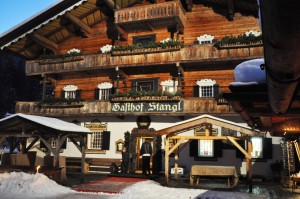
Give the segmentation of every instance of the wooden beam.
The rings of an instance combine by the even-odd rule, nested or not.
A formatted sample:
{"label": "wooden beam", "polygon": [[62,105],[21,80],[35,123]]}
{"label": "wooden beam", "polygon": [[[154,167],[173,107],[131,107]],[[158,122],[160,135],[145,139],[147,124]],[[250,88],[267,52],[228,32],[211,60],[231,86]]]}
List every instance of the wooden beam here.
{"label": "wooden beam", "polygon": [[248,183],[249,187],[249,192],[252,193],[252,161],[251,157],[252,149],[252,143],[250,139],[247,140],[248,156],[250,156],[250,158],[247,158],[246,161],[247,178]]}
{"label": "wooden beam", "polygon": [[34,140],[27,146],[26,151],[29,151],[31,148],[39,139],[37,136],[35,139],[34,137]]}
{"label": "wooden beam", "polygon": [[69,137],[69,138],[79,151],[82,152],[81,149],[80,145],[78,144],[76,140],[72,137]]}
{"label": "wooden beam", "polygon": [[58,44],[56,44],[56,43],[41,35],[36,33],[33,33],[30,35],[33,40],[42,46],[46,48],[51,50],[52,51],[56,54],[58,49]]}
{"label": "wooden beam", "polygon": [[115,0],[104,0],[104,1],[110,8],[114,10],[117,9],[117,10],[120,9],[120,6],[115,3],[117,1]]}
{"label": "wooden beam", "polygon": [[122,70],[119,68],[119,76],[124,79],[127,80],[128,79],[128,75]]}
{"label": "wooden beam", "polygon": [[228,19],[231,21],[233,21],[234,17],[234,4],[233,0],[227,0],[228,12]]}
{"label": "wooden beam", "polygon": [[251,155],[252,154],[250,154],[246,151],[237,143],[233,137],[229,136],[227,136],[227,139],[232,143],[244,154],[247,159],[251,159],[252,158]]}
{"label": "wooden beam", "polygon": [[182,137],[181,138],[171,149],[170,148],[167,155],[169,156],[178,146],[179,148],[179,145],[186,139]]}
{"label": "wooden beam", "polygon": [[165,141],[165,185],[168,185],[169,175],[169,155],[167,154],[171,154],[169,152],[169,138],[167,137]]}
{"label": "wooden beam", "polygon": [[[227,137],[229,136],[173,136],[168,139],[177,139],[192,140],[225,140],[229,139]],[[242,138],[230,137],[234,140],[239,140],[244,138]]]}
{"label": "wooden beam", "polygon": [[73,24],[80,28],[82,32],[86,37],[90,37],[91,36],[93,32],[92,28],[87,25],[84,23],[78,18],[69,12],[68,11],[65,15]]}
{"label": "wooden beam", "polygon": [[40,136],[39,135],[40,140],[44,143],[47,148],[47,150],[48,148],[50,152],[56,157],[57,156],[56,152],[57,151],[53,149],[51,145],[47,142],[47,140]]}

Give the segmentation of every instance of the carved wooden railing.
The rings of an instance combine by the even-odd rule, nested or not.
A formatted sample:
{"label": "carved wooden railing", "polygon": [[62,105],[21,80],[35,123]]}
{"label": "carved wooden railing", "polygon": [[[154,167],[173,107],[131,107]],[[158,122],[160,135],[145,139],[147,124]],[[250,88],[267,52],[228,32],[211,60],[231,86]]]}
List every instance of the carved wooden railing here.
{"label": "carved wooden railing", "polygon": [[184,10],[180,2],[181,1],[170,1],[172,2],[167,2],[154,4],[150,5],[133,7],[123,9],[115,11],[115,23],[124,23],[137,21],[153,19],[171,17],[179,17],[180,21],[184,24],[186,23],[185,11]]}
{"label": "carved wooden railing", "polygon": [[128,55],[124,56],[115,54],[113,57],[111,54],[101,54],[81,55],[79,60],[75,59],[70,62],[66,62],[59,60],[32,60],[26,62],[26,75],[39,75],[45,73],[63,73],[73,71],[92,70],[102,68],[113,68],[122,65],[126,65],[155,64],[159,65],[180,62],[196,62],[194,61],[202,62],[218,60],[222,59],[223,61],[235,59],[251,59],[263,57],[263,47],[236,48],[230,49],[217,49],[212,45],[195,45],[193,46],[186,46],[178,51],[162,52],[154,52],[147,54],[143,53],[134,55]]}

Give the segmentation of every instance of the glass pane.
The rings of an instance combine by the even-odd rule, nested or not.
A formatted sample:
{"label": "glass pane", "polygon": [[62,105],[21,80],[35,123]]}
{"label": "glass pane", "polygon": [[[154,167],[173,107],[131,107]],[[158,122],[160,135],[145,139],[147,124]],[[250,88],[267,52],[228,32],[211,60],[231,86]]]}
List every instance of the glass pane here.
{"label": "glass pane", "polygon": [[199,147],[200,145],[198,152],[198,156],[201,157],[213,157],[214,155],[213,144],[213,140],[199,140]]}
{"label": "glass pane", "polygon": [[201,97],[213,97],[213,86],[201,86]]}
{"label": "glass pane", "polygon": [[101,150],[102,148],[102,132],[92,132],[92,134],[90,136],[90,140],[89,149],[96,149]]}
{"label": "glass pane", "polygon": [[252,142],[253,149],[252,152],[252,158],[263,158],[263,145],[262,138],[260,137],[253,137],[251,138]]}

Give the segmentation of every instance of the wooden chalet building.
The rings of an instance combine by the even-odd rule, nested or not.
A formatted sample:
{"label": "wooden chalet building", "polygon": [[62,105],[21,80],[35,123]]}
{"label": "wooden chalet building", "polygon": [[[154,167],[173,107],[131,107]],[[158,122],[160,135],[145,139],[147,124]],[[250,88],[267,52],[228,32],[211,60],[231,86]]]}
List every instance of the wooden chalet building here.
{"label": "wooden chalet building", "polygon": [[[207,114],[234,122],[243,123],[240,117],[222,97],[222,93],[229,92],[228,86],[230,82],[234,82],[234,67],[243,61],[263,57],[263,47],[260,39],[257,15],[258,9],[256,0],[225,1],[221,0],[98,0],[64,0],[52,6],[16,27],[1,35],[0,42],[1,49],[20,56],[26,59],[26,75],[41,79],[43,87],[43,99],[38,102],[17,102],[16,112],[21,113],[59,118],[91,129],[93,133],[87,136],[86,159],[121,159],[121,149],[124,144],[130,148],[136,171],[140,168],[139,147],[145,138],[153,138],[156,151],[163,156],[160,149],[164,147],[164,139],[156,135],[156,131],[171,125],[203,114]],[[204,157],[189,152],[197,149],[198,145],[192,144],[184,150],[184,154],[178,164],[188,171],[193,164],[218,165],[235,165],[239,174],[246,175],[245,162],[233,146],[225,142],[216,142],[210,150],[214,150],[214,156]],[[269,145],[264,145],[263,154],[257,158],[253,175],[272,176],[269,165],[277,157],[271,155],[278,153],[278,145],[270,150],[270,139],[263,138]],[[68,140],[66,148],[60,155],[69,157],[80,157],[80,154],[72,142]],[[213,135],[242,135],[238,132],[212,125]],[[200,136],[204,131],[199,127],[192,132]],[[135,139],[124,139],[127,131]],[[90,166],[89,170],[93,171],[94,167]]]}

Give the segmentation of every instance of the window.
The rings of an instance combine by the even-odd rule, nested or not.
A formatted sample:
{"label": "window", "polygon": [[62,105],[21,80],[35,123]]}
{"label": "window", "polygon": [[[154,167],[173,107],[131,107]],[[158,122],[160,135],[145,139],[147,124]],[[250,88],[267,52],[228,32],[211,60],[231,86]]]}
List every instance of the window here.
{"label": "window", "polygon": [[62,93],[62,97],[68,99],[76,99],[77,97],[77,95],[78,87],[74,85],[68,85],[64,87],[63,88],[64,92]]}
{"label": "window", "polygon": [[253,149],[251,154],[252,156],[252,158],[263,158],[263,138],[261,137],[251,137],[252,145]]}
{"label": "window", "polygon": [[98,94],[98,99],[101,100],[108,100],[110,96],[113,85],[112,84],[108,82],[105,82],[100,84],[97,86],[98,90],[97,88]]}
{"label": "window", "polygon": [[137,36],[133,37],[133,44],[138,44],[138,43],[143,45],[147,45],[149,43],[153,43],[151,42],[155,43],[156,41],[156,35],[154,34],[150,34],[152,35]]}
{"label": "window", "polygon": [[107,123],[101,123],[98,119],[94,120],[90,123],[85,123],[85,127],[90,129],[91,130],[91,134],[88,134],[87,141],[87,152],[91,153],[96,152],[94,153],[99,153],[99,151],[104,150],[109,150],[110,138],[110,132],[105,130],[107,129]]}
{"label": "window", "polygon": [[157,91],[158,89],[158,79],[156,78],[153,78],[149,79],[144,79],[132,80],[132,90],[137,91],[148,91],[146,92],[153,91]]}
{"label": "window", "polygon": [[88,137],[88,149],[102,150],[102,131],[93,131]]}
{"label": "window", "polygon": [[162,90],[165,92],[174,94],[177,91],[178,81],[168,80],[166,81],[164,81],[159,84],[162,86]]}
{"label": "window", "polygon": [[199,140],[199,146],[198,157],[214,157],[214,151],[213,140]]}
{"label": "window", "polygon": [[216,83],[216,81],[215,80],[207,79],[203,79],[201,80],[196,82],[196,83],[199,87],[199,97],[214,97],[214,95],[215,89],[214,91],[214,86]]}

